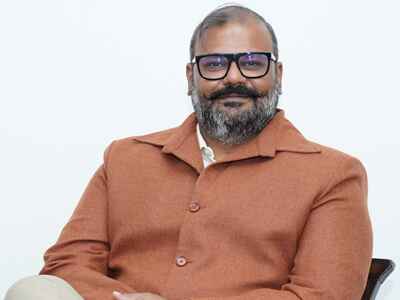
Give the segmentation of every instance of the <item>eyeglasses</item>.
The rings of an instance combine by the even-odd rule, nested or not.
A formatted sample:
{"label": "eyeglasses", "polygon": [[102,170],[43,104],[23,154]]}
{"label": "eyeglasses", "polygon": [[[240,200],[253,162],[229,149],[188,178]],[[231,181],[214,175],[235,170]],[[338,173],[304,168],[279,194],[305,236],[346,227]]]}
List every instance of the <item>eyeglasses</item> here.
{"label": "eyeglasses", "polygon": [[268,73],[270,66],[270,61],[277,62],[275,56],[270,52],[243,52],[241,53],[217,53],[195,56],[195,62],[198,68],[201,77],[207,80],[220,80],[226,77],[229,71],[232,61],[235,62],[242,76],[252,79],[263,77]]}

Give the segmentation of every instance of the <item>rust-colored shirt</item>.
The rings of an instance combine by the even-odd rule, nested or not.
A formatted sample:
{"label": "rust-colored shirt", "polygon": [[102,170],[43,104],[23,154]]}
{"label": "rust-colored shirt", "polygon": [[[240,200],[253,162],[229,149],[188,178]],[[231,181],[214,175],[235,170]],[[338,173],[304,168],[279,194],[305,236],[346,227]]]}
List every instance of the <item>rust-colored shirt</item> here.
{"label": "rust-colored shirt", "polygon": [[284,116],[284,112],[280,110],[259,135],[233,152],[204,169],[196,135],[196,118],[193,113],[178,127],[143,136],[126,138],[113,142],[106,150],[103,163],[93,176],[71,218],[64,228],[57,242],[45,253],[45,265],[40,274],[52,274],[65,279],[87,300],[112,300],[112,290],[124,292],[150,292],[162,295],[169,300],[353,300],[360,299],[367,279],[372,249],[372,232],[367,206],[367,182],[365,170],[358,160],[341,152],[306,140]]}

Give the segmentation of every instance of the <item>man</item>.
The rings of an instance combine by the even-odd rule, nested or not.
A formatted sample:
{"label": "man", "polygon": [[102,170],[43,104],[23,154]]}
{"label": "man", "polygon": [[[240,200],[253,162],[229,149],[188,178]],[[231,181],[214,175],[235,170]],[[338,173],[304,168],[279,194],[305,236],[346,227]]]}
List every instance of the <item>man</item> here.
{"label": "man", "polygon": [[191,61],[186,68],[188,89],[195,111],[178,127],[151,134],[114,141],[105,152],[104,163],[93,176],[70,220],[65,226],[57,243],[46,252],[42,275],[23,280],[10,289],[7,300],[32,299],[143,300],[242,300],[253,299],[284,300],[351,300],[360,299],[366,282],[371,259],[372,243],[371,226],[367,208],[367,178],[363,167],[357,159],[333,149],[308,141],[284,116],[284,112],[277,108],[281,87],[282,65],[278,60],[278,47],[273,28],[258,14],[244,7],[232,5],[212,11],[195,30],[190,47]]}

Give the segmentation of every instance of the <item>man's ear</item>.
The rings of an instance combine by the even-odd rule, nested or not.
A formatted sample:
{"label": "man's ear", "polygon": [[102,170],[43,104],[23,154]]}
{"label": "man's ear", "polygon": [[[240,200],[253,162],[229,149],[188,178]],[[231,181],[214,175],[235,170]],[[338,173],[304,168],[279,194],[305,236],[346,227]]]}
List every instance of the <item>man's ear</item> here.
{"label": "man's ear", "polygon": [[187,94],[190,95],[192,94],[193,86],[193,65],[192,63],[188,63],[186,66],[186,73],[188,88]]}
{"label": "man's ear", "polygon": [[283,66],[281,62],[277,62],[276,65],[276,78],[278,82],[279,88],[279,94],[283,93],[282,92],[282,84],[283,70]]}

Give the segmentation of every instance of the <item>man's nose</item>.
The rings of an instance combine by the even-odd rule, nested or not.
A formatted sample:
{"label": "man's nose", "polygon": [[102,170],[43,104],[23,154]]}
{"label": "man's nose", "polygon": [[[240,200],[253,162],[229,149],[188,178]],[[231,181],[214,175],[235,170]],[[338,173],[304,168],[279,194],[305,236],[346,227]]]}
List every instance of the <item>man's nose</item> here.
{"label": "man's nose", "polygon": [[224,83],[228,83],[233,84],[242,83],[246,81],[246,79],[241,73],[236,63],[237,62],[232,61],[228,72],[225,78],[224,79]]}

